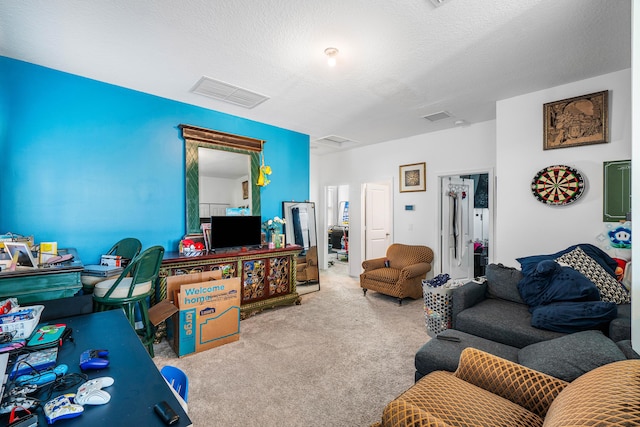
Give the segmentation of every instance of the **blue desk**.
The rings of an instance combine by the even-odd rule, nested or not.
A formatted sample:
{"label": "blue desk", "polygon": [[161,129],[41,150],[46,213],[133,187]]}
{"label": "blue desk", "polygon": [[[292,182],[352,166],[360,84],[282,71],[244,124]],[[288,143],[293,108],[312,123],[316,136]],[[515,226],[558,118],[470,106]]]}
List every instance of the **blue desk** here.
{"label": "blue desk", "polygon": [[[57,421],[53,426],[111,426],[160,427],[165,425],[154,412],[153,405],[165,399],[180,416],[180,421],[174,426],[191,426],[192,422],[182,408],[129,323],[121,309],[109,311],[59,319],[55,323],[64,323],[73,330],[72,335],[74,342],[66,341],[60,349],[58,355],[58,363],[67,363],[70,372],[80,373],[79,362],[80,353],[88,349],[108,349],[110,364],[108,368],[98,371],[86,371],[90,379],[106,376],[114,377],[115,383],[105,390],[112,396],[109,404],[98,406],[86,406],[82,415],[76,418]],[[38,409],[40,426],[47,425],[42,409]],[[54,397],[65,392],[56,392]],[[65,393],[76,392],[76,388]]]}

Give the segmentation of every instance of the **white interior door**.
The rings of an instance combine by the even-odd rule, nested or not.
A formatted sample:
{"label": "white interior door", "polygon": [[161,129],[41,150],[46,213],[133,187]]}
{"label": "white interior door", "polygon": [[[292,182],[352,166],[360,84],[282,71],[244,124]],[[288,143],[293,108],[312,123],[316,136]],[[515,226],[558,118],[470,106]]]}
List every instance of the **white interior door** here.
{"label": "white interior door", "polygon": [[387,249],[391,242],[391,212],[390,185],[373,183],[367,183],[365,187],[365,249],[364,259],[370,259],[384,257]]}
{"label": "white interior door", "polygon": [[473,245],[474,215],[474,180],[452,177],[441,177],[441,252],[441,271],[450,275],[451,279],[461,280],[474,278],[474,249]]}

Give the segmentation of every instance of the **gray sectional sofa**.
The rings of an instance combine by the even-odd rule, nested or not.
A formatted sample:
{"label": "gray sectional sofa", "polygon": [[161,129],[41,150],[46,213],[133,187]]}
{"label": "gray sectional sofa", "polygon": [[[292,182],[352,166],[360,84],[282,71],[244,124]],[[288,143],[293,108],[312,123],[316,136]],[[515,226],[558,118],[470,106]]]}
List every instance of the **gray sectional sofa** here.
{"label": "gray sectional sofa", "polygon": [[523,277],[520,270],[493,263],[487,269],[486,281],[482,283],[471,282],[452,290],[452,327],[422,346],[415,356],[416,380],[434,370],[454,371],[460,354],[465,347],[473,347],[558,377],[570,381],[579,373],[583,373],[603,364],[638,356],[631,348],[631,313],[630,304],[617,305],[617,318],[595,329],[573,333],[556,332],[531,326],[531,314],[528,306],[519,295],[518,284]]}
{"label": "gray sectional sofa", "polygon": [[[452,315],[452,328],[460,331],[519,348],[538,342],[560,337],[567,334],[531,327],[531,315],[528,305],[522,300],[518,288],[518,284],[522,278],[522,274],[520,270],[498,264],[492,264],[487,267],[486,281],[481,284],[470,282],[463,286],[453,290]],[[618,316],[601,330],[614,341],[627,340],[631,338],[631,309],[630,304],[619,304],[617,308]]]}

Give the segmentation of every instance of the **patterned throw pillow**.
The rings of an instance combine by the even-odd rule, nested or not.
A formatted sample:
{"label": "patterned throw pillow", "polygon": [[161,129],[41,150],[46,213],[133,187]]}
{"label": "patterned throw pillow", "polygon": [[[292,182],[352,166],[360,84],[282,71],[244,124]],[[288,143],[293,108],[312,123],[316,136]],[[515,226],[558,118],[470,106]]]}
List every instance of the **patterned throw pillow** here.
{"label": "patterned throw pillow", "polygon": [[630,299],[629,294],[623,286],[600,266],[594,259],[589,256],[579,247],[557,258],[557,262],[567,265],[581,273],[595,284],[599,289],[602,301],[609,302],[613,302],[617,304],[629,303]]}

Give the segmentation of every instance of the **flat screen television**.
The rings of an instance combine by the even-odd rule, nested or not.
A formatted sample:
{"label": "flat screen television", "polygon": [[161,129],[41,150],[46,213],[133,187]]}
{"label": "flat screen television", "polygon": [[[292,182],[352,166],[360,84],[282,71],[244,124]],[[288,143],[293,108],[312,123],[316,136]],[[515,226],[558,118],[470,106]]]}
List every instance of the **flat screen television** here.
{"label": "flat screen television", "polygon": [[261,245],[261,216],[211,216],[211,237],[210,246],[213,250],[249,247],[257,247]]}

